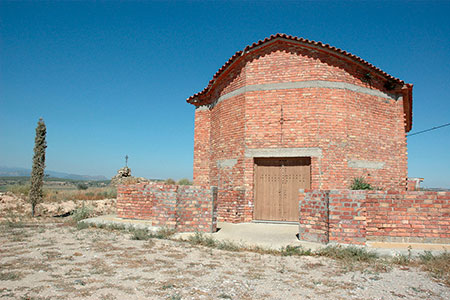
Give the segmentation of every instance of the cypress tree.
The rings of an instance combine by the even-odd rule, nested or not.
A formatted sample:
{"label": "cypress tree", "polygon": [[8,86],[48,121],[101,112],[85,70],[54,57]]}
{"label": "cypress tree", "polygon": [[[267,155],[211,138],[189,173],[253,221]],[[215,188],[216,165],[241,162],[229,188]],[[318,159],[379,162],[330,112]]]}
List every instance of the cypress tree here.
{"label": "cypress tree", "polygon": [[37,124],[36,131],[34,151],[33,162],[31,177],[31,187],[29,195],[29,201],[32,206],[32,215],[34,218],[35,212],[35,208],[38,203],[42,202],[43,196],[43,183],[45,164],[45,149],[47,148],[46,139],[46,127],[44,122],[41,117]]}

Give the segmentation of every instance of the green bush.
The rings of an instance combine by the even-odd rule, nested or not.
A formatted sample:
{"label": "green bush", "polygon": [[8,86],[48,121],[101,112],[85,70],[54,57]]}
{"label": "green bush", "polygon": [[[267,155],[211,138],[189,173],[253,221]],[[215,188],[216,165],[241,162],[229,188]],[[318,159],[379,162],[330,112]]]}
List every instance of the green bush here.
{"label": "green bush", "polygon": [[180,185],[192,185],[192,183],[189,179],[185,178],[181,179],[180,179],[177,184]]}
{"label": "green bush", "polygon": [[171,178],[169,178],[165,180],[165,184],[172,185],[176,184],[175,180]]}
{"label": "green bush", "polygon": [[75,210],[72,214],[72,219],[77,222],[81,220],[89,218],[92,214],[93,210],[92,207],[83,205],[83,206]]}
{"label": "green bush", "polygon": [[88,189],[88,185],[85,183],[78,183],[77,185],[77,189],[80,190],[86,190]]}
{"label": "green bush", "polygon": [[371,186],[371,184],[367,182],[366,181],[364,177],[356,177],[358,178],[354,178],[350,187],[351,190],[371,190],[375,189]]}

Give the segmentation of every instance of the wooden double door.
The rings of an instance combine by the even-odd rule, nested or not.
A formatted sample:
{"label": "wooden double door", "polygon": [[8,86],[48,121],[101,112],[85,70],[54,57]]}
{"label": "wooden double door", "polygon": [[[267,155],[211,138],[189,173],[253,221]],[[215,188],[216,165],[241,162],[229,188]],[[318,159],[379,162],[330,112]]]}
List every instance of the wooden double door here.
{"label": "wooden double door", "polygon": [[299,158],[255,158],[255,199],[254,220],[281,221],[293,221],[298,222],[299,216],[298,189],[309,189],[311,182],[311,158],[301,157]]}

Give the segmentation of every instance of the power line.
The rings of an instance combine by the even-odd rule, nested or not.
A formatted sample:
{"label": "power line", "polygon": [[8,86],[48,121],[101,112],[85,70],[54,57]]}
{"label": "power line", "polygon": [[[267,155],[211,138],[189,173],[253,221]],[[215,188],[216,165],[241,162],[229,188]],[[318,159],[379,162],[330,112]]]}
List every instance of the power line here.
{"label": "power line", "polygon": [[448,124],[445,124],[438,126],[430,128],[425,130],[410,134],[407,135],[408,137],[419,134],[423,133],[437,129],[448,126],[450,125],[450,123],[446,123]]}

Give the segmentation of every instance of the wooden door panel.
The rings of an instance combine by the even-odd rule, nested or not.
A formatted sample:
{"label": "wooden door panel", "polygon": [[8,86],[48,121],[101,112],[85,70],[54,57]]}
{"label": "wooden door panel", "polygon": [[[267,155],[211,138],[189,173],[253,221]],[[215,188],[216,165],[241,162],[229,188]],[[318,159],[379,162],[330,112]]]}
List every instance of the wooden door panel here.
{"label": "wooden door panel", "polygon": [[299,216],[298,207],[298,189],[310,189],[310,158],[267,158],[262,159],[255,159],[255,207],[254,218],[258,220],[289,221],[298,221]]}
{"label": "wooden door panel", "polygon": [[258,166],[256,174],[256,199],[259,199],[255,203],[255,218],[262,220],[270,220],[271,217],[277,218],[280,204],[280,189],[281,169],[277,166],[270,166]]}
{"label": "wooden door panel", "polygon": [[306,189],[310,187],[310,166],[286,165],[282,167],[282,191],[283,199],[282,199],[284,210],[283,216],[286,221],[298,221],[299,217],[298,197],[298,193],[299,189]]}

